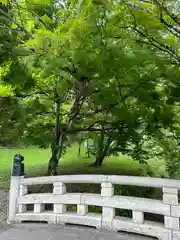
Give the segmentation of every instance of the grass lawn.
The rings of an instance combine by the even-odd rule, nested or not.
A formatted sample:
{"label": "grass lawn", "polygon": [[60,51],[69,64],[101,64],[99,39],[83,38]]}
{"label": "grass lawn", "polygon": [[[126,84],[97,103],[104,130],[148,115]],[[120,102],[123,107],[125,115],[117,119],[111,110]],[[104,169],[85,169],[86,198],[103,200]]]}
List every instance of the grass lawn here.
{"label": "grass lawn", "polygon": [[[77,154],[77,147],[75,144],[73,147],[67,150],[67,152],[63,158],[60,163],[59,170],[60,174],[108,174],[131,175],[145,176],[149,173],[156,172],[157,177],[165,174],[164,168],[164,164],[162,162],[158,162],[158,160],[154,160],[150,161],[150,165],[141,165],[137,162],[125,156],[118,157],[114,156],[108,158],[104,160],[104,163],[101,168],[94,168],[88,166],[95,160],[92,158],[87,158],[82,150],[82,156],[78,157]],[[48,159],[49,159],[51,154],[49,149],[41,149],[31,147],[33,148],[17,149],[0,149],[0,188],[8,188],[9,184],[10,171],[13,157],[17,152],[24,156],[25,160],[25,171],[28,176],[42,176],[46,173]]]}

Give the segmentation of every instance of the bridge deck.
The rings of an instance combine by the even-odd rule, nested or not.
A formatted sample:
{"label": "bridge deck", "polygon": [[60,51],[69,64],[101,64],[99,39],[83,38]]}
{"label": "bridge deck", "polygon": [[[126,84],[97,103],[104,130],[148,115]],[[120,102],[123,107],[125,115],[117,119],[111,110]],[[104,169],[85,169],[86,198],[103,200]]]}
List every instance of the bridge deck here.
{"label": "bridge deck", "polygon": [[71,226],[56,226],[40,224],[22,224],[18,225],[15,225],[11,227],[10,228],[0,232],[0,239],[3,240],[58,240],[150,240],[154,239],[154,238],[143,236],[136,235],[127,233],[119,233],[104,231],[99,231],[95,229],[79,227]]}

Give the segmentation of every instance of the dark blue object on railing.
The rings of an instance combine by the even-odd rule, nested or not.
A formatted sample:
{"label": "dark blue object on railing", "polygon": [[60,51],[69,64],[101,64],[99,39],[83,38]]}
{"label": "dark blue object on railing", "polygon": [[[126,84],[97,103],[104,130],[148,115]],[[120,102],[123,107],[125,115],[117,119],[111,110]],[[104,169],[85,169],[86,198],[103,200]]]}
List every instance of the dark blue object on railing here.
{"label": "dark blue object on railing", "polygon": [[24,157],[19,154],[16,154],[14,157],[13,161],[12,176],[23,176],[24,174],[24,165],[23,160],[24,162]]}

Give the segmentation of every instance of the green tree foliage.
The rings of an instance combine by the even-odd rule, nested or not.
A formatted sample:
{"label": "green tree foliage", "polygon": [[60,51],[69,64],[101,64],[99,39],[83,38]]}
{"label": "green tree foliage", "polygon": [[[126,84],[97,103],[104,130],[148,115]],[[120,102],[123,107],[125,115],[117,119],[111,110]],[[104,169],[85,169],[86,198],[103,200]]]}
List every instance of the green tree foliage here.
{"label": "green tree foliage", "polygon": [[[117,3],[117,7],[118,11],[116,13],[113,17],[113,20],[117,23],[116,27],[121,28],[126,28],[130,33],[132,38],[131,39],[143,45],[145,44],[151,47],[161,51],[161,53],[168,58],[175,64],[180,64],[179,46],[180,29],[179,8],[179,2],[173,0],[169,1],[163,1],[159,0],[147,1],[134,0],[132,1],[121,1],[121,4]],[[123,9],[127,17],[125,22],[121,19],[119,14]]]}
{"label": "green tree foliage", "polygon": [[[10,15],[16,30],[22,29],[17,38],[22,40],[15,45],[21,49],[14,59],[10,57],[8,63],[1,67],[1,90],[8,86],[10,96],[18,99],[18,103],[23,106],[25,127],[23,133],[24,141],[45,147],[51,144],[52,156],[49,161],[48,174],[57,174],[57,168],[58,162],[66,148],[70,138],[82,132],[94,139],[94,147],[96,159],[95,165],[101,165],[106,155],[119,151],[127,153],[140,161],[145,155],[143,144],[145,140],[152,139],[157,140],[164,131],[174,124],[175,107],[179,100],[177,84],[180,76],[176,53],[174,56],[171,50],[166,51],[154,46],[154,42],[161,41],[163,45],[168,39],[164,25],[156,18],[158,6],[156,4],[156,12],[149,12],[152,3],[146,3],[139,1],[130,2],[106,1],[64,1],[64,2],[48,0],[44,1],[36,0],[23,0],[11,4]],[[146,32],[148,27],[148,34],[144,36],[138,32],[141,30]],[[150,40],[153,36],[153,44]]]}
{"label": "green tree foliage", "polygon": [[8,6],[0,2],[0,64],[1,64],[8,59],[13,57],[13,49],[15,46],[14,39],[15,41],[15,35],[13,32],[9,32],[9,29],[11,25],[12,24],[10,18],[9,20],[8,11]]}
{"label": "green tree foliage", "polygon": [[24,113],[23,109],[23,105],[19,104],[17,99],[13,99],[10,97],[5,97],[0,99],[0,137],[1,135],[0,141],[0,145],[5,147],[9,147],[16,146],[21,143],[20,142],[21,135],[23,134],[24,127],[25,125],[23,113]]}

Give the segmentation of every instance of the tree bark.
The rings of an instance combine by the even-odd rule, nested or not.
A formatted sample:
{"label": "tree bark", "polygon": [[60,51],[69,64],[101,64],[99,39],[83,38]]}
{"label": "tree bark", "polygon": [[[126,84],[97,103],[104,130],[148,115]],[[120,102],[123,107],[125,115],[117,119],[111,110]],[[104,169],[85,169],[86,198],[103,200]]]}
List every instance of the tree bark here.
{"label": "tree bark", "polygon": [[104,152],[100,153],[100,154],[96,156],[96,159],[92,166],[97,167],[101,167],[102,164],[105,157]]}
{"label": "tree bark", "polygon": [[56,156],[56,154],[53,154],[50,159],[48,165],[48,169],[47,173],[48,177],[50,175],[54,176],[52,175],[57,175],[58,174],[57,170],[58,162],[59,161]]}
{"label": "tree bark", "polygon": [[80,157],[81,153],[81,142],[79,142],[78,145],[78,157]]}
{"label": "tree bark", "polygon": [[96,156],[96,159],[92,166],[97,167],[101,167],[102,164],[104,160],[107,155],[110,145],[112,141],[112,138],[110,137],[109,136],[106,142],[105,141],[104,132],[103,135],[101,137],[101,142],[102,140],[104,141],[100,143],[100,146],[102,147],[100,147],[98,152]]}
{"label": "tree bark", "polygon": [[60,139],[60,141],[58,145],[54,146],[52,146],[52,155],[50,159],[48,164],[48,168],[47,175],[58,175],[58,166],[59,160],[61,157],[63,153],[63,135]]}
{"label": "tree bark", "polygon": [[52,155],[49,161],[48,166],[47,175],[57,175],[58,173],[57,169],[59,160],[62,155],[63,147],[63,133],[61,128],[60,127],[60,112],[59,114],[60,108],[60,102],[58,101],[56,101],[55,106],[55,113],[56,117],[55,130],[54,140],[51,147],[52,151]]}
{"label": "tree bark", "polygon": [[86,142],[87,146],[86,144],[86,150],[88,158],[90,157],[90,153],[89,144],[89,140],[87,138]]}
{"label": "tree bark", "polygon": [[[69,112],[67,120],[65,126],[66,124],[66,128],[64,131],[64,129],[60,123],[60,98],[55,88],[55,93],[56,97],[55,104],[55,113],[56,117],[55,132],[55,137],[53,143],[52,152],[52,156],[49,161],[47,173],[53,175],[57,174],[57,168],[59,160],[63,153],[63,145],[67,132],[67,131],[79,113],[88,93],[88,88],[89,78],[87,77],[81,81],[83,79],[77,79],[77,76],[75,75],[76,79],[74,90],[75,99],[73,104]],[[70,73],[76,74],[76,69],[74,73],[70,71]]]}

